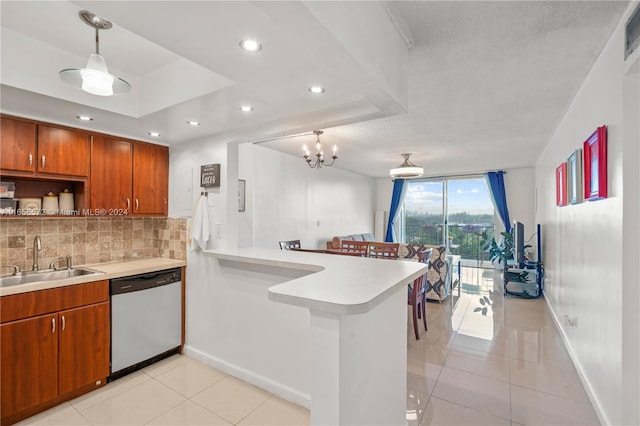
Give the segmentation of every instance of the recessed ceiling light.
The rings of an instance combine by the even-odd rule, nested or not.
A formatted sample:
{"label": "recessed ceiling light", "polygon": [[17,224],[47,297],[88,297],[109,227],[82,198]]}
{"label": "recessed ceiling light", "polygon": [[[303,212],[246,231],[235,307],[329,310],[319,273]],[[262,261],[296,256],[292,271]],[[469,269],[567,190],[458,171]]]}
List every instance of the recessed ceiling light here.
{"label": "recessed ceiling light", "polygon": [[78,119],[82,121],[92,121],[93,119],[93,118],[87,115],[78,115],[77,118]]}
{"label": "recessed ceiling light", "polygon": [[241,40],[239,44],[241,48],[249,52],[257,52],[261,50],[262,46],[258,41],[251,39],[244,39],[246,40]]}
{"label": "recessed ceiling light", "polygon": [[243,105],[239,107],[240,111],[245,112],[249,112],[253,111],[254,108],[250,105]]}
{"label": "recessed ceiling light", "polygon": [[159,132],[151,131],[147,133],[149,134],[148,135],[152,137],[159,137],[160,135],[160,133]]}
{"label": "recessed ceiling light", "polygon": [[325,90],[323,87],[316,85],[309,87],[309,92],[311,92],[313,94],[322,94],[326,91]]}
{"label": "recessed ceiling light", "polygon": [[188,124],[195,127],[200,126],[200,122],[194,120],[190,120],[186,122],[188,123]]}

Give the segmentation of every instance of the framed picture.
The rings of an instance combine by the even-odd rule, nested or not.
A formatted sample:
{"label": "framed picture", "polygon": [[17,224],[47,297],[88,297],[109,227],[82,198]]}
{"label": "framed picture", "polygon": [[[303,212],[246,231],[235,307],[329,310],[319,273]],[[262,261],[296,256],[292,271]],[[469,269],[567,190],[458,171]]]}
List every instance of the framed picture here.
{"label": "framed picture", "polygon": [[201,165],[201,171],[200,186],[205,188],[214,187],[220,187],[220,164],[210,164],[206,165]]}
{"label": "framed picture", "polygon": [[584,200],[592,201],[607,198],[607,126],[601,126],[584,142],[583,147],[584,186]]}
{"label": "framed picture", "polygon": [[577,149],[567,158],[567,199],[569,204],[577,204],[581,203],[583,198],[582,185],[582,149]]}
{"label": "framed picture", "polygon": [[556,202],[557,206],[567,206],[567,163],[563,162],[556,169]]}
{"label": "framed picture", "polygon": [[239,180],[238,183],[238,211],[240,212],[244,212],[245,210],[246,194],[246,181],[244,180]]}

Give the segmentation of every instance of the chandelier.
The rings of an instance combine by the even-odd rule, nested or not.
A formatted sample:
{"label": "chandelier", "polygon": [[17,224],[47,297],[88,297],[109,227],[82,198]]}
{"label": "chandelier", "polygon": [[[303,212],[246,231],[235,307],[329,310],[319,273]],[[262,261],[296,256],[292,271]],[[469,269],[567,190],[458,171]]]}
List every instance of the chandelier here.
{"label": "chandelier", "polygon": [[315,157],[315,161],[312,161],[312,155],[305,145],[303,147],[304,153],[303,157],[311,169],[312,168],[316,168],[320,169],[324,166],[332,166],[337,158],[337,147],[335,144],[333,147],[331,159],[332,159],[331,163],[325,163],[324,155],[320,141],[319,136],[325,132],[318,130],[313,131],[317,138],[315,146],[316,150]]}

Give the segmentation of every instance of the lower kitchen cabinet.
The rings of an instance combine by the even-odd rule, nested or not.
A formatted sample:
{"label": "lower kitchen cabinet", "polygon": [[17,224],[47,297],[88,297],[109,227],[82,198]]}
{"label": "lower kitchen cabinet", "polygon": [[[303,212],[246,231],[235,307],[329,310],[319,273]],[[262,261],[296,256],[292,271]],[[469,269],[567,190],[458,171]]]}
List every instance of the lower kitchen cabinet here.
{"label": "lower kitchen cabinet", "polygon": [[103,379],[109,375],[109,343],[110,339],[109,326],[109,302],[64,311],[59,314],[60,326],[58,345],[58,394],[65,394],[82,387]]}
{"label": "lower kitchen cabinet", "polygon": [[0,325],[1,345],[1,396],[2,418],[6,417],[56,398],[58,394],[58,370],[57,366],[58,336],[53,330],[56,315],[45,315],[37,317],[12,322]]}
{"label": "lower kitchen cabinet", "polygon": [[[2,309],[15,317],[21,316],[19,305],[24,304],[24,314],[30,317],[3,322],[0,326],[0,363],[1,425],[8,425],[100,386],[104,384],[109,373],[110,329],[110,311],[108,297],[108,281],[80,285],[2,297]],[[34,306],[39,306],[43,310],[57,311],[34,316]],[[73,307],[71,301],[85,306]]]}

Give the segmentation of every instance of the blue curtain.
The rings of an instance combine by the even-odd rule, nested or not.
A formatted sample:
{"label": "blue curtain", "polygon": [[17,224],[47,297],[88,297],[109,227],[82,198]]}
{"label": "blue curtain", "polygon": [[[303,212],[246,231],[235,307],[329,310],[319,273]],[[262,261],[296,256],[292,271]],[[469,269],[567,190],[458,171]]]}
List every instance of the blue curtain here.
{"label": "blue curtain", "polygon": [[505,232],[511,232],[511,224],[507,204],[506,193],[503,176],[505,172],[501,171],[496,172],[488,172],[486,177],[495,207],[505,227]]}
{"label": "blue curtain", "polygon": [[399,215],[404,198],[405,180],[403,179],[395,179],[394,182],[393,191],[391,201],[390,211],[389,218],[385,240],[385,242],[397,242],[397,240],[394,229],[394,225]]}

